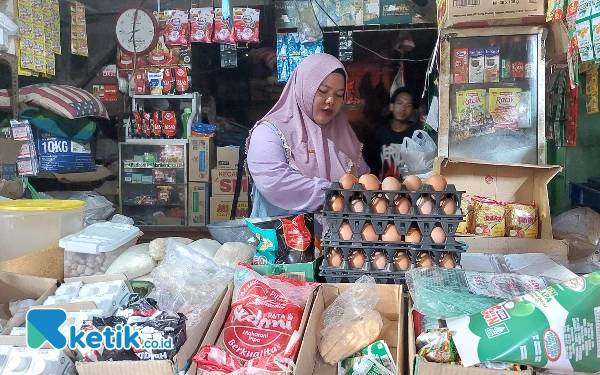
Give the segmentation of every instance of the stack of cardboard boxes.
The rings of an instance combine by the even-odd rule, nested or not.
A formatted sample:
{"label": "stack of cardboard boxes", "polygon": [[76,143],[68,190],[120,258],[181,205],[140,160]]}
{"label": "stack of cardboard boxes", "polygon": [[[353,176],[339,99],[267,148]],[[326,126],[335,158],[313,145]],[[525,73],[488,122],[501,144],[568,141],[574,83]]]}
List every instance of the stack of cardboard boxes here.
{"label": "stack of cardboard boxes", "polygon": [[188,162],[189,167],[188,180],[188,226],[206,226],[209,222],[210,173],[211,169],[216,165],[216,150],[213,138],[205,137],[192,137],[189,139]]}
{"label": "stack of cardboard boxes", "polygon": [[[210,200],[210,222],[215,223],[229,220],[231,212],[236,185],[239,161],[239,147],[217,147],[216,151],[217,167],[211,171],[211,184],[212,194]],[[248,179],[245,173],[242,177],[240,193],[236,213],[236,218],[248,217],[248,194],[249,186]]]}

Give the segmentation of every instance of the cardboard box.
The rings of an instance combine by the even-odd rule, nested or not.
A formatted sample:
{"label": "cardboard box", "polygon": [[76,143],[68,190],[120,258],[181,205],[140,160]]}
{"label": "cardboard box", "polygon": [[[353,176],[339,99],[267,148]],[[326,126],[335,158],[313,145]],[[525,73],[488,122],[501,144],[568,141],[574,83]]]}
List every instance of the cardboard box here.
{"label": "cardboard box", "polygon": [[207,226],[209,215],[209,207],[210,185],[207,183],[200,183],[190,182],[188,185],[188,226]]}
{"label": "cardboard box", "polygon": [[469,1],[465,0],[437,0],[437,11],[438,25],[439,29],[453,27],[481,27],[507,25],[532,24],[545,24],[545,0],[531,0],[518,2],[502,1],[478,0]]}
{"label": "cardboard box", "polygon": [[240,150],[239,147],[217,147],[216,156],[217,154],[217,169],[232,169],[237,170],[239,161],[239,154]]}
{"label": "cardboard box", "polygon": [[[230,308],[232,300],[233,288],[230,288],[224,298],[222,303],[214,315],[214,317],[202,341],[198,347],[198,349],[206,345],[215,345],[220,335],[226,320],[230,312]],[[314,294],[308,299],[304,309],[303,314],[299,329],[300,337],[300,341],[301,343],[306,329],[309,317],[312,312],[313,304],[315,299]],[[186,375],[196,375],[197,369],[196,364],[192,362],[191,366],[186,373]],[[306,374],[297,370],[296,369],[295,374]]]}
{"label": "cardboard box", "polygon": [[[233,202],[233,196],[214,196],[210,198],[210,223],[215,223],[229,221]],[[238,200],[238,204],[235,218],[238,219],[246,217],[249,217],[248,197],[241,195]]]}
{"label": "cardboard box", "polygon": [[210,170],[216,166],[216,150],[213,138],[205,137],[189,137],[188,163],[189,167],[188,180],[195,182],[210,182]]}
{"label": "cardboard box", "polygon": [[[380,338],[386,341],[395,360],[398,370],[398,375],[408,374],[408,365],[406,359],[406,311],[403,296],[403,285],[392,285],[376,284],[375,287],[379,296],[379,300],[375,308],[386,319],[391,323],[389,328],[383,332]],[[316,366],[314,358],[317,353],[317,339],[321,326],[323,312],[335,299],[341,292],[352,286],[352,284],[322,284],[313,305],[296,363],[297,367],[295,373],[302,374],[337,375],[337,366]]]}
{"label": "cardboard box", "polygon": [[[6,272],[0,272],[0,319],[10,320],[11,316],[9,309],[9,303],[14,300],[33,299],[35,300],[34,306],[42,304],[48,296],[53,295],[57,288],[58,284],[58,280],[54,279],[10,273]],[[4,331],[0,333],[5,335],[9,333],[11,328],[20,326],[25,323],[25,313],[22,316],[10,324],[6,326]]]}
{"label": "cardboard box", "polygon": [[171,375],[185,370],[188,361],[193,357],[200,347],[209,328],[213,326],[213,318],[216,319],[215,314],[218,311],[226,310],[231,303],[231,297],[233,286],[229,285],[206,312],[204,318],[196,324],[191,329],[187,328],[187,340],[180,349],[173,362],[169,360],[137,361],[84,362],[76,362],[76,368],[79,375],[104,375],[108,374],[131,375],[153,374],[154,375]]}
{"label": "cardboard box", "polygon": [[535,253],[542,253],[554,258],[558,257],[567,261],[569,254],[569,240],[563,240],[534,239],[516,238],[501,238],[479,237],[460,237],[459,240],[469,244],[468,253],[474,253],[497,254],[512,254]]}
{"label": "cardboard box", "polygon": [[[212,196],[225,196],[229,195],[233,196],[235,192],[238,170],[226,170],[217,168],[212,170],[211,175],[212,187],[211,185]],[[240,193],[242,195],[247,196],[249,187],[248,178],[245,173],[242,177]]]}
{"label": "cardboard box", "polygon": [[308,263],[286,264],[252,265],[252,268],[261,275],[281,275],[283,276],[310,282],[315,282],[319,272],[319,268],[323,262],[323,257],[321,257],[316,260]]}
{"label": "cardboard box", "polygon": [[538,207],[539,221],[539,231],[541,239],[553,239],[547,185],[562,168],[560,166],[542,165],[508,164],[465,159],[452,159],[439,157],[434,160],[433,174],[442,174],[449,184],[454,184],[459,191],[466,191],[466,194],[473,196],[477,195],[505,202],[517,202],[525,204],[535,203]]}

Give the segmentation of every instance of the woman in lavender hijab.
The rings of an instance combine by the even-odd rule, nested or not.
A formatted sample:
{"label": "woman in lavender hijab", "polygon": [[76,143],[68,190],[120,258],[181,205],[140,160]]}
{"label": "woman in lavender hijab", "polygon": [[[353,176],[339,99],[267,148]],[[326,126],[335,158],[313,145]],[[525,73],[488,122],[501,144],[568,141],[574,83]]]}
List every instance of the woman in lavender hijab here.
{"label": "woman in lavender hijab", "polygon": [[346,173],[352,173],[359,176],[370,172],[361,155],[362,147],[341,109],[345,99],[347,74],[340,61],[329,54],[316,54],[305,58],[291,76],[278,102],[251,131],[247,143],[247,167],[254,184],[252,217],[264,217],[296,214],[316,211],[325,201],[324,188],[328,187]]}

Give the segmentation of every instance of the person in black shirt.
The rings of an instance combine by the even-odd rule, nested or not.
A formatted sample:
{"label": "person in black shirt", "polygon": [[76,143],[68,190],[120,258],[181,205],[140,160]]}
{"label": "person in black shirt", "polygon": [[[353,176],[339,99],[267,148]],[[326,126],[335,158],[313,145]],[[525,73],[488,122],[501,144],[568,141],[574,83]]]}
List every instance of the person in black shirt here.
{"label": "person in black shirt", "polygon": [[416,106],[411,91],[405,87],[401,87],[396,90],[391,97],[390,107],[390,111],[393,117],[390,123],[378,129],[375,138],[375,149],[379,156],[379,160],[377,162],[378,168],[374,168],[382,180],[386,177],[392,176],[401,180],[400,170],[403,165],[400,154],[400,149],[405,137],[412,137],[414,132],[419,128],[417,123],[412,120],[413,113]]}

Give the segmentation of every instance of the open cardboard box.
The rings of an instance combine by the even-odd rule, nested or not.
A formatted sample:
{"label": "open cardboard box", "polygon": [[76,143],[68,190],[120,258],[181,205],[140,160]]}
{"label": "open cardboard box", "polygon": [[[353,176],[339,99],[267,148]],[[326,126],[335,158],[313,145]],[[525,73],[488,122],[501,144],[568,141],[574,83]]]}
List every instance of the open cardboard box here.
{"label": "open cardboard box", "polygon": [[[317,340],[321,326],[321,322],[324,311],[338,297],[340,293],[354,284],[323,284],[320,288],[313,305],[296,363],[297,365],[295,374],[300,375],[337,375],[337,366],[315,366],[315,356],[318,350],[317,345]],[[374,286],[379,296],[379,300],[375,308],[381,315],[391,323],[390,327],[383,332],[380,338],[386,341],[397,365],[399,375],[407,374],[406,351],[406,332],[405,328],[406,318],[405,304],[403,300],[403,286],[378,284]]]}
{"label": "open cardboard box", "polygon": [[[34,305],[41,305],[49,295],[53,295],[57,288],[58,280],[54,279],[4,272],[0,272],[0,319],[10,319],[11,315],[9,309],[9,303],[14,300],[35,299]],[[7,335],[12,327],[18,327],[25,323],[25,313],[21,317],[5,327],[5,330],[0,334]]]}
{"label": "open cardboard box", "polygon": [[[207,311],[203,319],[193,326],[193,329],[186,329],[187,339],[173,361],[169,360],[139,361],[120,361],[98,362],[76,362],[76,369],[79,375],[104,375],[108,374],[131,375],[141,375],[145,374],[160,375],[172,375],[181,371],[186,371],[189,362],[203,343],[208,330],[213,327],[213,323],[217,311],[226,310],[230,304],[233,287],[230,283]],[[195,369],[193,373],[195,375]]]}
{"label": "open cardboard box", "polygon": [[569,240],[536,239],[514,238],[469,237],[460,237],[459,240],[465,242],[469,247],[467,251],[471,253],[500,254],[542,253],[554,258],[560,258],[567,261],[569,254]]}
{"label": "open cardboard box", "polygon": [[[230,308],[232,301],[232,290],[227,293],[222,304],[216,312],[209,328],[208,329],[204,338],[198,347],[198,349],[206,345],[216,345],[227,318],[231,310]],[[309,319],[309,317],[312,313],[313,304],[315,300],[314,293],[308,299],[304,309],[299,329],[300,335],[300,341],[302,343]],[[193,361],[191,365],[185,375],[196,375],[197,369],[196,365]],[[299,375],[306,373],[300,372],[296,369],[295,374]],[[299,363],[300,359],[298,356],[298,363]]]}
{"label": "open cardboard box", "polygon": [[557,173],[561,171],[561,166],[542,165],[508,164],[474,160],[437,157],[434,162],[433,173],[443,175],[449,184],[454,184],[459,191],[465,191],[468,196],[481,196],[494,199],[503,202],[516,202],[526,204],[534,203],[538,206],[540,239],[553,240],[547,185]]}

